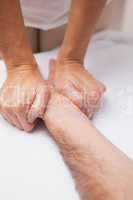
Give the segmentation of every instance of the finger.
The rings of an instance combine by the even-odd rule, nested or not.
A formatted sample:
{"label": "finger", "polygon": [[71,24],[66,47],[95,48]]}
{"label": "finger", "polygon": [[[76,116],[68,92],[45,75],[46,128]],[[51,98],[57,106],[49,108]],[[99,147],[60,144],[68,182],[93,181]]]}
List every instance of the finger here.
{"label": "finger", "polygon": [[86,115],[90,118],[92,118],[94,113],[95,113],[96,109],[97,109],[98,103],[100,100],[101,95],[100,91],[92,90],[94,91],[89,92],[89,88],[87,92],[86,93],[85,95],[84,93],[84,107],[86,111]]}
{"label": "finger", "polygon": [[14,116],[16,115],[12,113],[11,115],[9,112],[5,111],[3,111],[2,114],[5,119],[11,124],[22,130],[22,127],[19,122],[16,116]]}
{"label": "finger", "polygon": [[105,91],[106,93],[106,87],[103,83],[99,81],[100,85],[99,83],[100,87],[99,85],[99,91],[101,95],[102,96]]}
{"label": "finger", "polygon": [[3,112],[1,112],[2,117],[7,121],[14,126],[14,125],[10,120],[7,115]]}
{"label": "finger", "polygon": [[49,68],[50,72],[49,70],[49,75],[48,79],[49,81],[53,81],[54,79],[55,72],[56,68],[56,60],[54,59],[50,59],[49,64]]}
{"label": "finger", "polygon": [[6,111],[7,114],[16,127],[22,130],[23,129],[15,113],[13,112],[15,111],[8,108]]}
{"label": "finger", "polygon": [[27,119],[29,123],[33,123],[37,118],[43,118],[43,117],[47,103],[48,102],[49,94],[47,87],[43,85],[41,89],[37,92],[36,97],[27,115]]}
{"label": "finger", "polygon": [[9,118],[13,123],[16,127],[22,130],[23,130],[23,129],[16,115],[12,113],[13,114],[8,113],[10,114],[7,113],[9,117]]}
{"label": "finger", "polygon": [[73,85],[73,84],[70,83],[66,86],[65,87],[61,92],[61,94],[65,96],[71,100],[80,110],[82,110],[83,98],[82,94],[80,94],[82,93],[78,91]]}
{"label": "finger", "polygon": [[86,116],[90,119],[92,119],[93,116],[95,112],[95,109],[93,108],[89,105],[85,110],[85,112]]}
{"label": "finger", "polygon": [[89,96],[86,94],[89,94],[89,90],[88,93],[87,93],[83,91],[87,91],[82,88],[82,90],[80,87],[76,87],[74,84],[70,83],[69,82],[69,86],[66,86],[64,92],[65,92],[64,95],[68,97],[83,113],[90,118],[92,117],[95,111],[94,110],[94,105],[91,105],[90,100],[92,101],[92,99],[91,99],[93,97],[89,98],[86,98]]}
{"label": "finger", "polygon": [[27,132],[28,132],[32,131],[35,125],[34,123],[28,123],[26,116],[27,115],[22,112],[16,112],[17,120],[18,118],[19,122],[24,130]]}

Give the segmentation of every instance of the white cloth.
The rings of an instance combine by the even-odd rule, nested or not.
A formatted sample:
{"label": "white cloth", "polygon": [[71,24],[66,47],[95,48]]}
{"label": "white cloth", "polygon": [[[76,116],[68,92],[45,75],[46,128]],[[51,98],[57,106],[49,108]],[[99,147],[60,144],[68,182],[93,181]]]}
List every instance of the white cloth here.
{"label": "white cloth", "polygon": [[68,17],[68,13],[70,8],[70,4],[71,0],[21,0],[21,5],[25,23],[28,26],[41,29],[44,30],[46,30],[58,27],[66,23],[67,23]]}
{"label": "white cloth", "polygon": [[[64,163],[63,162],[58,150],[49,136],[48,136],[43,124],[38,126],[35,130],[33,134],[28,134],[13,127],[9,124],[0,116],[0,200],[45,200],[79,200],[78,196],[76,192],[70,175]],[[95,35],[93,38],[86,56],[86,65],[91,72],[99,79],[103,81],[107,86],[107,93],[106,91],[104,102],[99,112],[96,114],[93,122],[97,128],[101,130],[104,135],[128,155],[133,158],[133,112],[133,38],[126,37],[126,35],[114,32],[103,32]],[[49,52],[38,54],[36,57],[40,67],[40,69],[45,78],[47,78],[48,68],[48,60],[51,58],[56,57],[57,53],[57,49]],[[6,77],[6,70],[3,62],[0,60],[0,86]]]}
{"label": "white cloth", "polygon": [[[46,30],[58,27],[68,22],[68,15],[70,8],[71,0],[20,0],[23,14],[25,23],[28,26],[36,28],[43,30]],[[110,2],[110,0],[107,1]]]}

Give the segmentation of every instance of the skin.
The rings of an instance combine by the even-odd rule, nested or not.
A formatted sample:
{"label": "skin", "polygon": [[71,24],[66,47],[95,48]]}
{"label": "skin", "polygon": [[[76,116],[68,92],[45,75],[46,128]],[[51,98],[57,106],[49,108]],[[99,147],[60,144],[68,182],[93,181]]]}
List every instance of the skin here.
{"label": "skin", "polygon": [[79,107],[79,109],[83,112],[91,119],[93,115],[97,109],[99,105],[100,100],[102,96],[105,91],[105,87],[101,82],[96,80],[80,63],[67,63],[63,65],[58,64],[58,60],[56,64],[56,61],[51,59],[50,64],[50,73],[49,80],[54,89],[71,100],[75,105]]}
{"label": "skin", "polygon": [[67,163],[75,180],[76,184],[78,190],[82,200],[132,200],[133,192],[133,162],[123,153],[113,145],[95,128],[84,114],[67,98],[61,95],[62,94],[53,93],[49,102],[44,118],[45,123],[48,128],[51,135],[58,145],[66,163]]}
{"label": "skin", "polygon": [[105,0],[72,0],[71,9],[70,13],[69,20],[63,43],[60,50],[57,60],[56,65],[55,75],[53,75],[54,79],[54,85],[56,90],[60,92],[71,100],[75,104],[86,114],[91,118],[93,115],[96,107],[105,90],[105,85],[95,79],[90,73],[85,70],[84,63],[84,59],[86,51],[88,45],[92,35],[95,29],[95,26],[105,5],[107,1]]}
{"label": "skin", "polygon": [[94,1],[88,0],[72,0],[68,24],[64,39],[63,44],[61,47],[58,57],[59,60],[62,64],[68,62],[74,62],[83,64],[84,58],[88,44],[95,29],[95,25],[96,25],[98,20],[107,1],[108,0],[92,0]]}
{"label": "skin", "polygon": [[1,87],[0,105],[2,105],[0,109],[1,112],[4,118],[13,125],[20,129],[24,130],[28,132],[32,130],[34,128],[35,124],[35,120],[39,117],[40,117],[40,119],[45,111],[45,107],[47,103],[49,96],[49,94],[46,83],[45,83],[38,70],[26,70],[22,71],[22,69],[18,68],[17,70],[8,72],[8,77],[6,81],[4,83],[2,89]]}
{"label": "skin", "polygon": [[[18,0],[14,0],[12,4],[9,0],[1,0],[0,13],[0,51],[5,62],[7,67],[7,78],[2,87],[0,94],[0,111],[3,117],[9,121],[9,122],[17,127],[26,131],[31,131],[34,127],[36,118],[40,117],[44,111],[47,103],[49,93],[48,90],[47,83],[42,77],[38,69],[38,67],[34,57],[27,37],[22,15],[19,2]],[[17,89],[17,94],[15,93]]]}
{"label": "skin", "polygon": [[[26,131],[35,126],[35,118],[40,117],[40,113],[38,112],[40,105],[43,105],[42,111],[46,108],[47,101],[39,103],[37,109],[32,114],[32,119],[29,117],[30,107],[32,107],[34,96],[31,92],[31,90],[37,90],[36,96],[38,99],[41,93],[42,97],[39,99],[48,99],[48,89],[46,81],[42,82],[42,78],[40,74],[27,37],[20,6],[19,0],[14,0],[11,5],[10,0],[1,0],[0,13],[0,51],[7,67],[7,79],[2,88],[0,95],[1,102],[0,103],[0,109],[1,113],[8,121],[16,126],[21,128]],[[97,103],[100,99],[105,89],[104,85],[97,81],[85,70],[83,62],[86,50],[97,21],[99,18],[106,1],[107,0],[72,0],[69,21],[64,40],[58,55],[56,65],[56,72],[51,66],[52,78],[48,83],[70,99],[85,113],[90,117],[92,117]],[[14,93],[14,89],[7,89],[8,87],[13,86],[20,88],[19,102],[21,102],[14,107],[14,101],[17,101]],[[30,97],[30,106],[28,106],[29,110],[27,112],[27,107],[23,101],[23,93],[25,93],[25,97]],[[11,99],[10,104],[5,106],[4,102],[10,94]],[[36,79],[37,81],[38,88],[41,88],[44,93],[38,91],[35,84]],[[22,88],[25,88],[26,92],[21,92]],[[17,115],[19,119],[16,119],[16,108],[17,110]],[[55,64],[51,64],[49,65],[55,66]],[[24,113],[23,117],[20,113]],[[19,125],[23,122],[23,125]],[[27,129],[26,127],[32,127]]]}
{"label": "skin", "polygon": [[[94,79],[91,74],[86,71],[83,64],[85,53],[96,23],[107,0],[72,0],[72,4],[68,26],[63,43],[58,56],[57,61],[50,61],[51,70],[49,82],[52,86],[64,96],[58,94],[53,94],[48,105],[45,115],[43,115],[49,96],[49,92],[47,84],[43,79],[39,71],[28,40],[25,29],[19,2],[18,0],[14,0],[12,4],[9,0],[2,0],[0,7],[0,53],[6,64],[7,68],[7,78],[1,90],[0,97],[0,112],[8,121],[17,127],[30,132],[35,125],[35,119],[39,117],[43,118],[47,126],[60,148],[66,162],[69,166],[75,180],[82,199],[86,200],[90,199],[95,200],[131,200],[133,195],[132,189],[133,171],[133,162],[128,158],[101,135],[91,124],[86,116],[74,105],[65,97],[66,96],[74,103],[85,113],[90,117],[93,115],[94,109],[105,89],[104,85]],[[16,88],[18,92],[16,95]]]}

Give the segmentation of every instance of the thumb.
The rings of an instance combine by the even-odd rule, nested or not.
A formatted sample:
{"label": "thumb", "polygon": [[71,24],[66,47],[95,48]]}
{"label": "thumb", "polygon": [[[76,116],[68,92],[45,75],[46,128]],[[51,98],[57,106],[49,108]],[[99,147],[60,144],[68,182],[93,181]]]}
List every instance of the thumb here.
{"label": "thumb", "polygon": [[46,107],[49,97],[49,93],[46,87],[43,87],[43,89],[42,87],[36,95],[36,97],[33,103],[34,104],[32,104],[27,116],[27,119],[29,123],[34,123],[34,121],[38,118],[42,118],[44,114]]}
{"label": "thumb", "polygon": [[49,75],[48,79],[49,81],[53,81],[56,68],[56,60],[54,59],[50,59],[49,62]]}

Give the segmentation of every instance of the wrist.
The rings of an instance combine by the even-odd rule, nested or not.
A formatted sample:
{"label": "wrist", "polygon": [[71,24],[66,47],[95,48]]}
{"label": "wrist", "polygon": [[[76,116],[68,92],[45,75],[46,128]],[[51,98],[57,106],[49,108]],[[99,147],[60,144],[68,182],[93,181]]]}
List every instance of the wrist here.
{"label": "wrist", "polygon": [[79,53],[76,49],[71,46],[63,45],[60,50],[58,56],[58,62],[62,64],[67,64],[76,63],[83,64],[84,58],[84,56],[81,50]]}
{"label": "wrist", "polygon": [[25,66],[30,66],[30,69],[33,65],[33,68],[36,64],[36,61],[32,52],[32,50],[29,44],[29,43],[24,41],[24,42],[21,43],[23,44],[15,44],[12,49],[11,47],[9,48],[3,48],[2,50],[3,58],[7,67],[8,70],[12,69]]}
{"label": "wrist", "polygon": [[26,72],[30,71],[31,72],[37,70],[38,70],[37,64],[35,63],[29,63],[23,64],[25,63],[21,64],[23,63],[20,64],[10,65],[7,66],[7,71],[8,75],[17,73],[22,72]]}
{"label": "wrist", "polygon": [[26,58],[22,57],[24,56],[20,57],[16,56],[18,57],[15,57],[14,59],[6,57],[6,59],[4,56],[4,60],[7,67],[7,70],[11,70],[19,68],[23,68],[27,66],[27,68],[35,68],[35,66],[37,66],[36,60],[35,60],[34,56],[30,56]]}
{"label": "wrist", "polygon": [[[4,55],[3,58],[7,67],[7,71],[22,70],[31,70],[37,68],[37,63],[33,55],[30,51],[25,50],[25,54],[20,52],[18,53],[20,54],[14,54],[12,58],[11,55]],[[24,50],[23,51],[24,53]]]}

